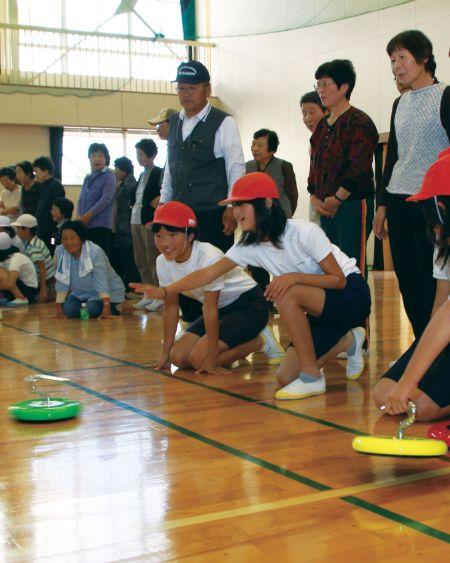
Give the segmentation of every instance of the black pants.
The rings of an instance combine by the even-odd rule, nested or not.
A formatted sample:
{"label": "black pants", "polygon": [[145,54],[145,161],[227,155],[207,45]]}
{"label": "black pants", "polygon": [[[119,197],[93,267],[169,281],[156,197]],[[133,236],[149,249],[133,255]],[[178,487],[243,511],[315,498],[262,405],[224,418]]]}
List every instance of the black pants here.
{"label": "black pants", "polygon": [[226,208],[221,208],[205,211],[195,211],[198,223],[197,230],[197,240],[210,243],[220,249],[225,253],[234,243],[234,234],[226,236],[223,231],[224,227],[222,221],[223,214]]}
{"label": "black pants", "polygon": [[436,285],[433,275],[433,246],[428,237],[425,219],[417,203],[405,201],[408,196],[389,194],[387,202],[387,215],[389,238],[393,262],[406,312],[411,324],[416,338],[420,337],[430,319],[435,296]]}
{"label": "black pants", "polygon": [[133,246],[119,246],[115,244],[115,236],[113,233],[109,255],[109,259],[112,266],[123,282],[127,291],[129,291],[128,283],[132,282],[139,282],[141,279],[139,272],[134,261]]}
{"label": "black pants", "polygon": [[88,228],[88,239],[102,248],[107,255],[109,254],[109,248],[110,250],[112,230],[104,227],[94,227],[92,228]]}
{"label": "black pants", "polygon": [[[210,243],[220,249],[225,253],[234,243],[234,235],[226,236],[223,231],[222,217],[226,207],[208,211],[195,211],[198,223],[197,230],[197,240]],[[192,322],[203,315],[202,304],[198,301],[181,294],[179,302],[182,313],[182,319],[188,322]]]}

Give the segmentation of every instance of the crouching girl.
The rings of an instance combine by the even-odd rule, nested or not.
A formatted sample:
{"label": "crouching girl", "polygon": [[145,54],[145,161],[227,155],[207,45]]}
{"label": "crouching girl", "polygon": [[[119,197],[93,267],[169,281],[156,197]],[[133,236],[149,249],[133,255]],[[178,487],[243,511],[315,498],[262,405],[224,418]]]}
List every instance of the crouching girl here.
{"label": "crouching girl", "polygon": [[[180,368],[192,367],[199,373],[218,374],[229,373],[221,367],[255,352],[264,351],[268,357],[269,363],[279,364],[284,353],[268,325],[268,306],[261,291],[254,280],[241,269],[234,266],[227,272],[189,291],[182,292],[203,304],[203,315],[190,324],[180,338],[175,342],[179,313],[179,292],[169,292],[162,287],[158,299],[165,299],[163,317],[163,344],[162,353],[156,366],[159,370],[171,363]],[[172,201],[161,206],[156,210],[151,227],[155,237],[155,244],[160,252],[156,264],[160,286],[167,286],[189,274],[208,267],[223,259],[223,253],[213,245],[195,240],[197,220],[191,208],[177,201]],[[157,288],[143,284],[131,284],[139,293],[148,290],[153,293]]]}
{"label": "crouching girl", "polygon": [[320,368],[329,359],[344,351],[348,353],[347,376],[355,380],[362,372],[364,365],[362,350],[365,334],[361,328],[370,311],[370,292],[353,259],[349,258],[330,242],[319,226],[300,220],[287,220],[278,202],[279,196],[275,182],[267,174],[256,172],[242,177],[233,186],[232,197],[221,202],[224,206],[231,203],[234,207],[234,216],[243,230],[241,240],[231,248],[222,259],[165,287],[151,289],[146,292],[153,298],[171,298],[175,295],[209,284],[214,280],[239,266],[244,267],[248,265],[263,267],[271,272],[274,278],[265,291],[266,299],[274,302],[288,330],[292,343],[279,369],[278,379],[283,388],[276,393],[276,399],[297,399],[325,393],[325,380]]}

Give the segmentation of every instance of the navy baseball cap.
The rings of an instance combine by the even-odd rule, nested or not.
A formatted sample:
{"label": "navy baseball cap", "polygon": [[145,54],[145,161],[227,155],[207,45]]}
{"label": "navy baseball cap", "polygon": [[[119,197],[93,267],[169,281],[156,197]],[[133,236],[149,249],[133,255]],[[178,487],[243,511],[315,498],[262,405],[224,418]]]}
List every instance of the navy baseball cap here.
{"label": "navy baseball cap", "polygon": [[195,84],[206,83],[210,82],[210,75],[208,69],[201,63],[197,61],[189,61],[181,63],[178,67],[176,79],[172,82]]}

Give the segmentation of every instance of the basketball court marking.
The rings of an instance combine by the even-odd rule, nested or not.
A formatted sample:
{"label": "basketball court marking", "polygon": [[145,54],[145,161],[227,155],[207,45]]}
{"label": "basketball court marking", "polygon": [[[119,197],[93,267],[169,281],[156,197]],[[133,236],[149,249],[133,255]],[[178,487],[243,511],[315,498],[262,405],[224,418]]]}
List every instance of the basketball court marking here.
{"label": "basketball court marking", "polygon": [[[319,491],[325,491],[331,494],[336,492],[336,497],[345,502],[410,528],[446,543],[450,543],[450,534],[394,512],[348,493],[355,488],[336,489],[272,463],[205,436],[162,418],[148,411],[143,410],[130,404],[100,392],[96,391],[78,383],[68,381],[63,384],[79,390],[115,406],[150,420],[160,425],[180,433],[212,447],[277,474],[295,481]],[[26,367],[34,372],[52,374],[52,372],[27,363],[12,356],[0,352],[0,356],[12,362]],[[389,484],[377,486],[376,482],[354,487],[368,486],[372,490],[388,486],[394,486],[398,479],[385,480]],[[261,512],[267,509],[267,505],[275,506],[280,500],[273,503],[263,503]],[[397,478],[401,481],[407,477],[416,477],[420,474]],[[251,510],[251,506],[236,510]],[[435,471],[446,472],[447,468]],[[182,523],[179,527],[190,524]],[[222,515],[216,519],[224,519]],[[423,472],[427,475],[433,472]],[[181,523],[187,519],[180,519]],[[166,524],[170,527],[170,520]]]}
{"label": "basketball court marking", "polygon": [[237,393],[197,381],[191,380],[175,375],[164,372],[139,363],[125,360],[73,344],[41,334],[36,334],[29,330],[11,325],[3,322],[3,326],[59,344],[113,361],[120,362],[125,366],[134,367],[158,375],[188,384],[206,389],[234,398],[247,402],[257,404],[262,407],[277,411],[331,428],[355,435],[359,435],[364,436],[369,434],[365,432],[316,417],[295,411],[284,407],[280,407],[272,403]]}

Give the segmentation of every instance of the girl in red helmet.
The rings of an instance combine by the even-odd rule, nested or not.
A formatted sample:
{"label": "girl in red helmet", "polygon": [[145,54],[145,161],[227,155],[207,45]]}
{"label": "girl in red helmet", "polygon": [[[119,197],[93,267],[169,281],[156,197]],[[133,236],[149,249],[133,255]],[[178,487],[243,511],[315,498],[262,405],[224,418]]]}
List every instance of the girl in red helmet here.
{"label": "girl in red helmet", "polygon": [[320,367],[344,350],[348,355],[347,375],[349,379],[358,379],[364,367],[362,348],[366,332],[361,328],[370,311],[370,291],[355,263],[355,259],[348,257],[329,241],[325,234],[317,225],[301,220],[287,220],[278,202],[279,196],[275,182],[267,174],[256,172],[243,176],[233,185],[232,197],[220,203],[233,205],[234,216],[243,231],[241,238],[226,254],[224,258],[165,287],[149,289],[149,295],[155,298],[166,298],[209,284],[214,280],[239,266],[265,267],[275,277],[265,290],[266,300],[274,302],[287,328],[292,342],[276,376],[283,388],[276,392],[276,399],[297,399],[325,393],[325,379]]}
{"label": "girl in red helmet", "polygon": [[[186,205],[177,201],[171,201],[159,207],[155,213],[152,225],[156,246],[161,253],[156,262],[158,278],[162,288],[162,296],[165,301],[163,316],[163,350],[156,367],[162,369],[171,363],[180,368],[194,368],[198,373],[219,374],[229,373],[222,367],[255,352],[264,351],[270,364],[278,365],[285,353],[278,343],[268,325],[268,305],[255,281],[240,268],[234,268],[199,288],[183,293],[203,304],[203,314],[188,326],[180,338],[175,341],[179,312],[179,293],[169,294],[163,286],[168,286],[188,274],[215,264],[223,258],[223,252],[211,244],[195,240],[197,220],[193,210]],[[132,284],[139,292],[153,287],[143,284]]]}

